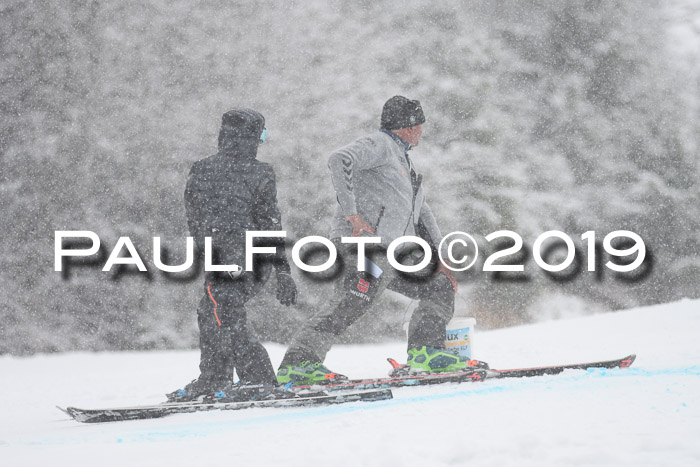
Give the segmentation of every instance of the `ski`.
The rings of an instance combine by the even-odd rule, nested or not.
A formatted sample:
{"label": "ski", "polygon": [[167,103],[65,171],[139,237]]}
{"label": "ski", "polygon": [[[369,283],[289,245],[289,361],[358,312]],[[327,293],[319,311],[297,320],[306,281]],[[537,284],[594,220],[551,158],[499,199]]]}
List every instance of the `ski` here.
{"label": "ski", "polygon": [[204,401],[166,403],[153,405],[97,409],[83,409],[74,407],[58,408],[78,422],[90,423],[107,422],[159,418],[173,414],[217,410],[237,410],[256,407],[300,407],[324,404],[338,404],[359,401],[375,401],[391,399],[393,394],[387,388],[378,390],[362,391],[329,394],[324,392],[304,395],[281,399],[266,399],[245,401],[225,402],[208,400]]}
{"label": "ski", "polygon": [[502,370],[492,369],[488,370],[487,379],[498,378],[511,378],[530,377],[546,375],[555,375],[561,373],[566,370],[573,369],[584,370],[596,368],[626,368],[631,366],[636,359],[636,355],[632,354],[620,359],[611,360],[587,363],[570,364],[538,367],[509,369]]}
{"label": "ski", "polygon": [[416,386],[447,383],[460,383],[481,381],[487,377],[486,370],[468,370],[458,372],[404,375],[399,375],[386,377],[376,378],[355,379],[337,382],[319,383],[312,385],[296,385],[291,388],[295,390],[314,389],[321,389],[330,391],[347,390],[363,390],[385,388],[392,388],[408,386]]}
{"label": "ski", "polygon": [[616,368],[625,368],[631,366],[637,356],[633,354],[620,359],[595,362],[526,368],[509,369],[505,370],[490,369],[482,362],[474,361],[476,368],[457,372],[443,373],[405,374],[406,366],[391,358],[387,359],[393,368],[390,377],[358,379],[338,382],[318,383],[314,385],[301,385],[291,387],[296,390],[321,389],[331,391],[339,390],[389,388],[448,383],[480,382],[489,379],[531,377],[545,375],[555,375],[569,369]]}

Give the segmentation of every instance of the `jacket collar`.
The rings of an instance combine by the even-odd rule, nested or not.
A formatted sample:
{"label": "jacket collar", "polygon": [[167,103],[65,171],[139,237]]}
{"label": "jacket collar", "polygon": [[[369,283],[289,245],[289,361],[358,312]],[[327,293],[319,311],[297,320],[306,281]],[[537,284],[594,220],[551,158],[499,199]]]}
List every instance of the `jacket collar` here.
{"label": "jacket collar", "polygon": [[250,138],[219,138],[219,153],[225,156],[243,159],[255,159],[257,154],[258,146],[258,141]]}
{"label": "jacket collar", "polygon": [[398,144],[403,148],[405,152],[409,151],[412,147],[410,143],[407,142],[391,131],[386,129],[380,128],[380,131],[388,135]]}

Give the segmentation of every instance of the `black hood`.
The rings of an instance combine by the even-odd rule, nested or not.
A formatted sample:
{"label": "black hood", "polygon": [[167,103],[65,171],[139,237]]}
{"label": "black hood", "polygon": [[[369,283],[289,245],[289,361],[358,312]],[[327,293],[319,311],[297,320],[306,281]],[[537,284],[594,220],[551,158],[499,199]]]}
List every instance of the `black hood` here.
{"label": "black hood", "polygon": [[256,157],[260,136],[265,126],[265,119],[261,114],[253,110],[244,108],[234,109],[224,114],[218,140],[218,152],[236,157]]}

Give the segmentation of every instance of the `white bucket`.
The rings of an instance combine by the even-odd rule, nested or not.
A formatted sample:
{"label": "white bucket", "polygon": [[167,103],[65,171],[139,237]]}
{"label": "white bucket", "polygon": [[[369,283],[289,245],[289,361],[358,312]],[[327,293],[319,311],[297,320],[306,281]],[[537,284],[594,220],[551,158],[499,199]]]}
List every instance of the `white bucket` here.
{"label": "white bucket", "polygon": [[467,317],[455,317],[447,324],[446,331],[446,337],[445,344],[448,349],[462,356],[467,357],[470,361],[472,358],[472,341],[474,329],[476,322],[475,318]]}

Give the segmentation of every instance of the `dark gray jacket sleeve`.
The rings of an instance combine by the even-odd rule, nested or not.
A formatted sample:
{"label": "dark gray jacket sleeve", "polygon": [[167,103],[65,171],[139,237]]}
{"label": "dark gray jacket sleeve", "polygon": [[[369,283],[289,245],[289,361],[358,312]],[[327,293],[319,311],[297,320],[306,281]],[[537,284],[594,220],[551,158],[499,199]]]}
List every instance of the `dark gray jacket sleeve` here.
{"label": "dark gray jacket sleeve", "polygon": [[333,152],[329,158],[328,165],[331,173],[331,177],[338,201],[344,216],[349,216],[358,213],[354,192],[354,186],[353,182],[354,174],[358,171],[371,168],[376,158],[372,153],[372,148],[369,140],[363,138],[356,141]]}
{"label": "dark gray jacket sleeve", "polygon": [[[259,229],[265,231],[274,231],[283,230],[281,215],[278,206],[275,175],[271,168],[266,173],[255,194],[252,212],[254,221]],[[277,251],[273,264],[277,272],[281,272],[290,273],[290,266],[286,254],[285,243],[283,238],[271,238],[266,240],[265,245],[276,247]]]}

